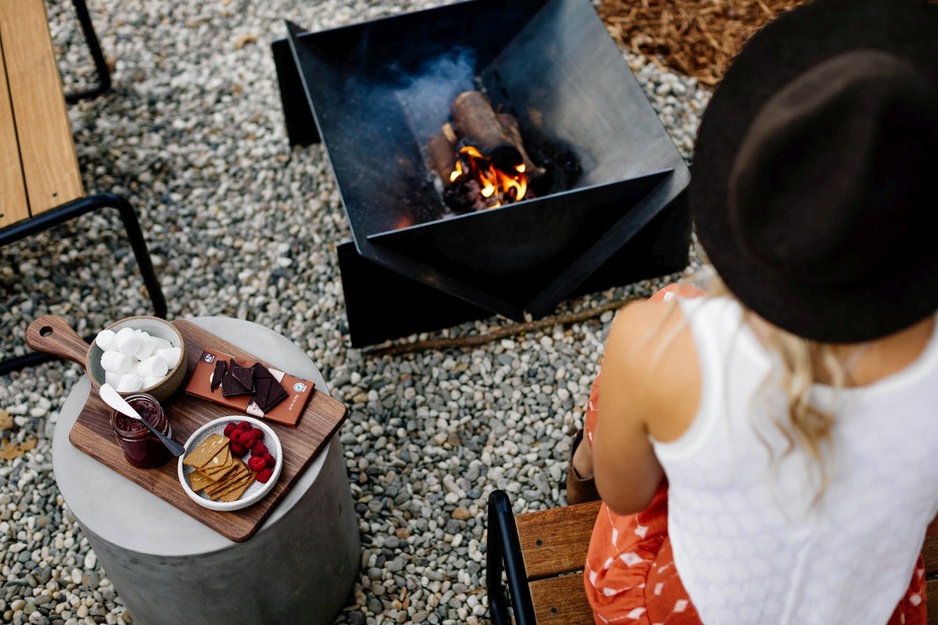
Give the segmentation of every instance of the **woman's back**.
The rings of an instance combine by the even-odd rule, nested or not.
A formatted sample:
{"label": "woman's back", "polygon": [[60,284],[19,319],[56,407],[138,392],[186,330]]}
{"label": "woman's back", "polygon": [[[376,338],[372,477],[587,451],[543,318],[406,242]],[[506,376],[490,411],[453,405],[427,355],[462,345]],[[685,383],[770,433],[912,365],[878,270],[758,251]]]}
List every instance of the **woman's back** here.
{"label": "woman's back", "polygon": [[[816,386],[811,397],[822,405],[835,405],[832,449],[823,468],[829,478],[822,492],[821,465],[799,446],[788,452],[789,440],[774,421],[784,422],[787,398],[776,380],[765,381],[773,370],[773,358],[748,325],[742,323],[740,306],[723,298],[685,301],[682,305],[688,322],[650,365],[643,380],[616,380],[628,388],[640,384],[658,397],[646,398],[656,408],[646,421],[649,434],[670,442],[653,441],[655,453],[669,480],[669,527],[675,562],[683,583],[704,623],[885,623],[908,586],[927,525],[938,510],[938,464],[930,461],[938,444],[938,393],[938,338],[933,332],[914,353],[914,360],[897,370],[893,350],[870,349],[882,353],[881,365],[870,363],[863,365],[869,384],[835,394],[830,387]],[[699,398],[686,397],[688,375],[699,375]],[[682,333],[691,333],[695,354],[682,352]],[[675,410],[662,410],[667,398],[684,394],[684,401],[671,403]],[[631,321],[628,309],[617,324]]]}

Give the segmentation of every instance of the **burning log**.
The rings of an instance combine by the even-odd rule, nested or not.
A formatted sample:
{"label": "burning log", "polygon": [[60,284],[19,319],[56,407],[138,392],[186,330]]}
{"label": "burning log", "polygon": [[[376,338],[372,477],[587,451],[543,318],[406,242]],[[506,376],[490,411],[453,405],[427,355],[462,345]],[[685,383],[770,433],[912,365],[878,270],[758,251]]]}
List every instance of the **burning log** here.
{"label": "burning log", "polygon": [[524,198],[528,190],[528,180],[542,174],[544,170],[534,165],[525,149],[517,120],[512,115],[496,112],[485,94],[478,91],[466,91],[457,96],[451,107],[451,121],[443,124],[440,134],[433,137],[427,147],[430,168],[440,177],[445,204],[456,212],[461,213],[495,207]]}
{"label": "burning log", "polygon": [[478,91],[466,91],[455,98],[451,112],[454,126],[459,135],[468,143],[474,146],[484,155],[493,159],[498,167],[504,169],[523,163],[527,172],[535,172],[536,168],[525,151],[516,119],[507,113],[497,114],[486,95]]}
{"label": "burning log", "polygon": [[456,159],[454,156],[457,152],[455,138],[451,138],[445,133],[433,137],[429,143],[427,149],[431,167],[439,176],[443,182],[445,187],[449,185],[454,178],[456,163]]}

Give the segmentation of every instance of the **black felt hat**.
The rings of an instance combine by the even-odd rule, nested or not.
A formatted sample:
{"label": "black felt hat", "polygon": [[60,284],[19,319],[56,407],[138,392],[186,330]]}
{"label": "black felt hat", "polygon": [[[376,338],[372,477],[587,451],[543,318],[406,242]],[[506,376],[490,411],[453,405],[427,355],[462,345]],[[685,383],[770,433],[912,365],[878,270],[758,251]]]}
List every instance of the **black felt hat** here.
{"label": "black felt hat", "polygon": [[938,202],[938,5],[922,0],[817,0],[786,12],[750,38],[718,85],[704,114],[697,137],[689,196],[698,237],[710,261],[730,290],[747,306],[774,325],[806,338],[825,342],[852,343],[878,338],[910,326],[938,309],[938,233],[932,226]]}

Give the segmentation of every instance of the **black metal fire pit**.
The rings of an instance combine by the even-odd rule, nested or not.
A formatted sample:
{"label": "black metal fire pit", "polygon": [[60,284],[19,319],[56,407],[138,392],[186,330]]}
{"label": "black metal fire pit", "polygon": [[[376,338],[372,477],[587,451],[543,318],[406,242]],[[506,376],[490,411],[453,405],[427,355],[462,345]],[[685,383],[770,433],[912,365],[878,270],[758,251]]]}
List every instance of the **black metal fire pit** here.
{"label": "black metal fire pit", "polygon": [[[338,248],[352,344],[359,346],[497,313],[516,320],[549,314],[561,300],[578,293],[678,271],[687,264],[691,221],[680,197],[690,178],[688,169],[589,0],[473,0],[320,32],[306,32],[288,21],[288,36],[272,44],[291,144],[324,143],[339,189],[354,241]],[[428,166],[427,143],[449,116],[452,99],[465,90],[482,90],[498,110],[513,114],[536,165],[570,161],[575,168],[564,188],[497,208],[455,216],[444,205],[438,180]]]}

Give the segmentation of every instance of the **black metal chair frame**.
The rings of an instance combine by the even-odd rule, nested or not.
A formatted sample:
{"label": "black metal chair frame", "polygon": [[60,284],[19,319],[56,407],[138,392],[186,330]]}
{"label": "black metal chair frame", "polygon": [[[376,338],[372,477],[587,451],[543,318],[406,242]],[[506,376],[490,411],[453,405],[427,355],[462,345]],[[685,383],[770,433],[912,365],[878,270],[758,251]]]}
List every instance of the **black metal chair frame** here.
{"label": "black metal chair frame", "polygon": [[84,99],[94,98],[110,90],[111,86],[110,72],[103,54],[86,4],[84,0],[73,0],[73,5],[94,64],[98,78],[97,86],[90,89],[68,94],[65,97],[67,103],[74,103]]}
{"label": "black metal chair frame", "polygon": [[[537,625],[532,598],[528,585],[521,547],[509,498],[506,492],[495,489],[490,495],[488,501],[488,528],[486,551],[486,580],[490,617],[494,625]],[[506,576],[507,588],[502,579],[502,573]]]}
{"label": "black metal chair frame", "polygon": [[[115,208],[119,213],[156,315],[164,319],[167,314],[167,305],[154,269],[136,212],[131,204],[125,198],[109,193],[99,193],[80,198],[11,225],[0,230],[0,247],[61,224],[86,213],[104,208]],[[111,86],[110,74],[84,0],[73,0],[73,4],[94,63],[98,77],[97,85],[90,89],[68,94],[64,97],[69,104],[83,99],[94,98],[108,91]],[[22,356],[9,358],[0,362],[0,375],[54,359],[50,354],[32,353]]]}

